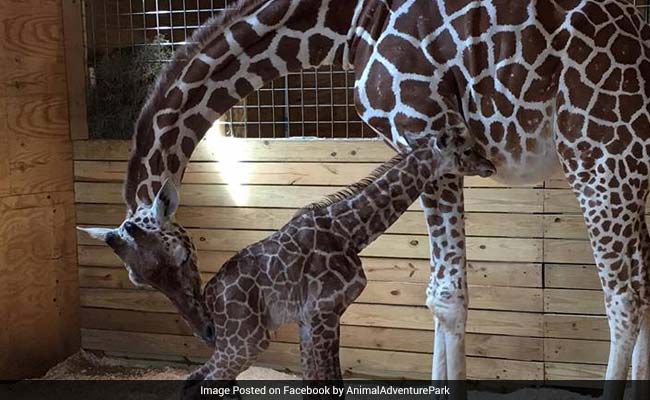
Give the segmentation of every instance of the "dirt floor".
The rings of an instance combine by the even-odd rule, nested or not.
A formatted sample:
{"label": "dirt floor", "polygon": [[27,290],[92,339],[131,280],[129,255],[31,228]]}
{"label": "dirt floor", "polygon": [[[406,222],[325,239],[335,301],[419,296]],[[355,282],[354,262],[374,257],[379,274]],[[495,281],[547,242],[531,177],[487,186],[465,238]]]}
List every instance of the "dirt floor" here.
{"label": "dirt floor", "polygon": [[[50,380],[184,380],[187,375],[199,366],[189,366],[185,368],[173,367],[155,367],[141,368],[125,365],[125,361],[106,357],[99,358],[92,354],[82,350],[49,370],[41,379]],[[300,377],[266,368],[252,367],[239,375],[238,380],[293,380],[300,379]]]}
{"label": "dirt floor", "polygon": [[[117,380],[128,381],[153,380],[176,381],[183,380],[192,369],[197,366],[183,368],[177,367],[158,367],[142,368],[126,365],[123,360],[107,358],[99,358],[90,353],[81,351],[50,370],[42,379],[51,380],[71,380],[110,381]],[[595,398],[582,394],[575,393],[565,390],[543,388],[545,389],[524,389],[507,394],[503,394],[474,391],[469,392],[468,400],[590,400]],[[265,368],[253,367],[241,374],[237,379],[242,380],[290,380],[301,379],[298,376]],[[169,395],[148,397],[139,394],[137,399],[174,398]],[[346,396],[347,400],[357,396]]]}

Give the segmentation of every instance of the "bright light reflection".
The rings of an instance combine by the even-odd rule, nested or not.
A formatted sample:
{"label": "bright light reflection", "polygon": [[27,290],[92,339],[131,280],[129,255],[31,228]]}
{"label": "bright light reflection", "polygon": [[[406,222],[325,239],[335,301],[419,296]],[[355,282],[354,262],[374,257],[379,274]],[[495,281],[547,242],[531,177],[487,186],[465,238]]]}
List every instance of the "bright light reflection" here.
{"label": "bright light reflection", "polygon": [[236,206],[243,206],[247,204],[249,197],[249,188],[245,184],[250,171],[250,168],[247,163],[241,162],[248,156],[248,151],[245,140],[225,136],[225,124],[220,121],[216,121],[208,131],[205,138],[208,147],[219,162],[219,170],[227,187],[229,193]]}

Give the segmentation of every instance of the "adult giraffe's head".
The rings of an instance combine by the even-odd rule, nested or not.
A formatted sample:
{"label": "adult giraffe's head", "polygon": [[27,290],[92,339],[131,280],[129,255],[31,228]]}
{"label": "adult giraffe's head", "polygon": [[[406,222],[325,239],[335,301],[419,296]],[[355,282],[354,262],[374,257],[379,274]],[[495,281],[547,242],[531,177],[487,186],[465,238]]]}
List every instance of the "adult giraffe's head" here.
{"label": "adult giraffe's head", "polygon": [[130,211],[121,225],[116,228],[78,228],[94,238],[103,241],[111,247],[115,253],[124,263],[129,273],[129,278],[135,286],[151,286],[171,296],[183,293],[190,295],[200,294],[201,286],[197,263],[196,249],[185,229],[174,221],[180,198],[172,181],[167,180],[151,205],[141,204],[134,212]]}

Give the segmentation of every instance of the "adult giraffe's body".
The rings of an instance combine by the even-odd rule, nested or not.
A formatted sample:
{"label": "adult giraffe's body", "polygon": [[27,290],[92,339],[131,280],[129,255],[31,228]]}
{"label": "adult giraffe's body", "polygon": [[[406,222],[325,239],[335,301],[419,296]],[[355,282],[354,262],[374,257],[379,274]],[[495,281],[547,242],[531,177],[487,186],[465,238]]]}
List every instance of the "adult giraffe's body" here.
{"label": "adult giraffe's body", "polygon": [[[612,339],[607,379],[625,379],[635,343],[633,378],[650,378],[650,339],[649,288],[650,238],[643,215],[647,196],[650,135],[650,31],[633,6],[620,0],[490,0],[245,0],[239,10],[212,21],[198,31],[185,53],[175,56],[138,120],[124,197],[131,210],[151,203],[163,180],[171,176],[178,185],[193,150],[215,119],[262,84],[289,72],[334,63],[355,69],[357,108],[364,121],[398,145],[414,146],[428,142],[428,137],[452,126],[460,129],[476,141],[498,170],[496,178],[504,182],[532,182],[541,180],[562,165],[584,211],[605,295]],[[461,379],[465,377],[464,336],[468,297],[465,267],[462,178],[449,176],[439,180],[422,198],[431,240],[432,279],[426,298],[436,317],[433,379]]]}

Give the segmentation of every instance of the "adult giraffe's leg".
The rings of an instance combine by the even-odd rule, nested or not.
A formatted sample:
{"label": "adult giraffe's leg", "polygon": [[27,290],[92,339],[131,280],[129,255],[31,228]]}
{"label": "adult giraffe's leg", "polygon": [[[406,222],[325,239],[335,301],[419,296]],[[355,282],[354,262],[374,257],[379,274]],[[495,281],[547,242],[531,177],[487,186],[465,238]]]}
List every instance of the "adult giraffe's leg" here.
{"label": "adult giraffe's leg", "polygon": [[468,291],[466,277],[465,237],[463,207],[463,177],[444,176],[430,186],[430,190],[422,194],[421,201],[425,214],[430,241],[432,273],[427,290],[427,305],[435,315],[435,332],[432,380],[464,380],[466,375],[465,356],[465,331],[468,303]]}
{"label": "adult giraffe's leg", "polygon": [[[609,400],[622,398],[633,351],[641,325],[642,309],[641,305],[642,272],[646,262],[645,247],[647,232],[644,227],[645,209],[648,187],[647,167],[631,157],[622,157],[618,154],[605,154],[601,161],[594,157],[607,148],[585,142],[579,146],[574,143],[577,132],[589,137],[600,137],[604,128],[597,126],[585,126],[583,116],[571,114],[567,111],[560,111],[558,123],[558,151],[568,180],[577,197],[583,212],[604,294],[606,310],[610,331],[610,351],[606,376],[605,399]],[[633,143],[620,143],[632,147]]]}

